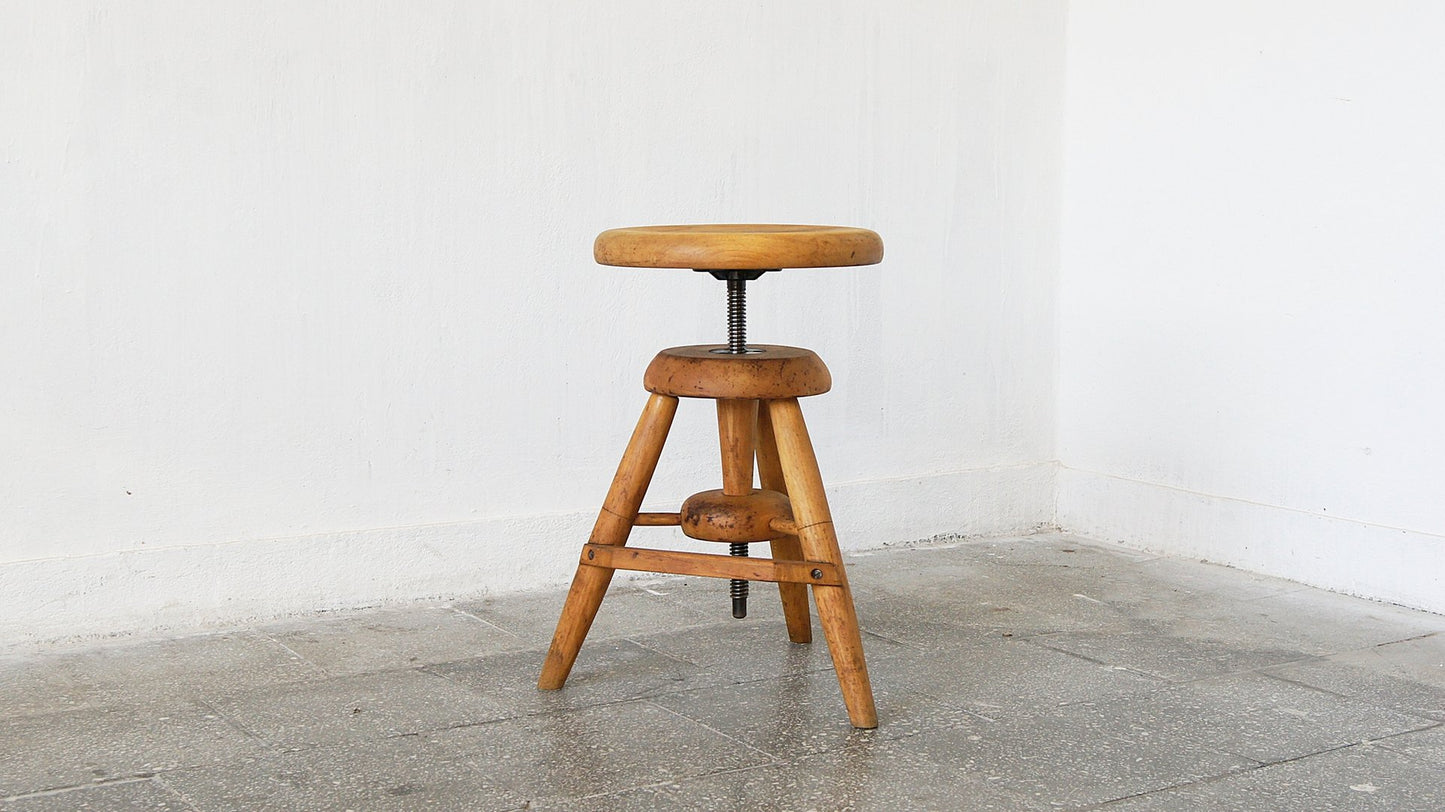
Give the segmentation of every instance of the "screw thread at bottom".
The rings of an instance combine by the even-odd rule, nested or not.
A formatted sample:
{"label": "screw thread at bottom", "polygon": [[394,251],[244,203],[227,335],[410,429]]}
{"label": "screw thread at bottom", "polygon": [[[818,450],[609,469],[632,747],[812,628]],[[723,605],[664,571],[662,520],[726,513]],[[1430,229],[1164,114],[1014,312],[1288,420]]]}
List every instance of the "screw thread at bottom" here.
{"label": "screw thread at bottom", "polygon": [[[732,616],[736,619],[744,619],[747,615],[747,600],[749,592],[749,581],[740,579],[730,579],[730,593],[732,600]],[[745,557],[749,555],[747,543],[731,543],[729,547],[729,555],[739,557]]]}

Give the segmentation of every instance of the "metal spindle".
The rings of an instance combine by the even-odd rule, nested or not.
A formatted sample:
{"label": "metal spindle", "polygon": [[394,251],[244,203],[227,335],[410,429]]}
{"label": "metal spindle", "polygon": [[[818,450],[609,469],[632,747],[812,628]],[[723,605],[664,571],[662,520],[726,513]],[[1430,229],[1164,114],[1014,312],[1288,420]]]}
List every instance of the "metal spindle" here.
{"label": "metal spindle", "polygon": [[735,276],[727,278],[727,293],[728,309],[727,316],[728,338],[728,352],[732,354],[743,354],[747,353],[746,340],[746,279],[739,276]]}
{"label": "metal spindle", "polygon": [[[728,354],[746,354],[746,277],[738,272],[727,275],[727,306]],[[749,581],[731,578],[729,588],[732,604],[732,616],[736,619],[746,618]],[[749,552],[748,543],[731,543],[729,547],[729,555],[736,557],[747,557]]]}

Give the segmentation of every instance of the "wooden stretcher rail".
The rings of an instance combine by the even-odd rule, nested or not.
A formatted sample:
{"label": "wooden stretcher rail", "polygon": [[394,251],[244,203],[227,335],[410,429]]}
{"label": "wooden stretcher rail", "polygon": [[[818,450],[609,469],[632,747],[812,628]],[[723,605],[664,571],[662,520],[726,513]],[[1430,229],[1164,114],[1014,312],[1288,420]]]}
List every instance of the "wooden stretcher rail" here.
{"label": "wooden stretcher rail", "polygon": [[581,564],[593,567],[759,581],[838,586],[843,583],[839,568],[831,563],[812,561],[782,561],[605,545],[585,544],[582,551]]}
{"label": "wooden stretcher rail", "polygon": [[637,518],[634,522],[634,526],[676,526],[680,524],[680,514],[676,513],[645,512],[637,514]]}

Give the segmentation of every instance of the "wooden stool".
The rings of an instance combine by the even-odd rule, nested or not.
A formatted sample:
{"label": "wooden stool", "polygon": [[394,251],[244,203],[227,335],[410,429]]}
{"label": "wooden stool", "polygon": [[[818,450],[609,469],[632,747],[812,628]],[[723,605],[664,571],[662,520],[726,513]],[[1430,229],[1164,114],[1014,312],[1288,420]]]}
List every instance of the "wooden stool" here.
{"label": "wooden stool", "polygon": [[[797,398],[828,392],[832,377],[818,355],[803,348],[746,344],[745,285],[765,272],[787,268],[858,266],[878,263],[882,257],[882,240],[872,231],[854,228],[777,225],[698,225],[613,229],[598,235],[594,247],[595,260],[604,265],[704,270],[728,283],[728,345],[680,346],[660,351],[645,371],[644,386],[651,394],[625,452],[579,564],[538,683],[541,690],[562,688],[616,569],[732,578],[733,615],[745,617],[748,580],[779,583],[789,639],[800,644],[812,641],[806,585],[810,584],[851,723],[857,728],[876,728],[877,718],[852,598],[817,463]],[[638,513],[681,397],[714,399],[717,405],[723,487],[689,496],[677,513]],[[689,538],[730,544],[730,556],[624,547],[633,526],[679,526]],[[747,544],[770,542],[772,559],[747,559]],[[752,487],[755,458],[762,488]]]}

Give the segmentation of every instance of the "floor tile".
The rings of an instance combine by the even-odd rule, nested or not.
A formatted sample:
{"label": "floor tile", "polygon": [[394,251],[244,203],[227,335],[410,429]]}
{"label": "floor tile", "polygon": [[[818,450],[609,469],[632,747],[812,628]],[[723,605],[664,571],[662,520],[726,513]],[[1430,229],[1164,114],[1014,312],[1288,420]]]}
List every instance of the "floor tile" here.
{"label": "floor tile", "polygon": [[1079,656],[1110,666],[1125,668],[1163,680],[1184,681],[1242,672],[1303,660],[1309,657],[1305,652],[1281,646],[1253,644],[1231,638],[1226,629],[1205,624],[1197,628],[1141,630],[1120,633],[1068,632],[1033,638],[1038,645]]}
{"label": "floor tile", "polygon": [[[815,621],[813,642],[806,644],[790,643],[785,623],[779,618],[776,622],[765,624],[722,624],[707,627],[707,633],[689,630],[634,637],[631,641],[645,648],[662,653],[674,659],[691,663],[731,682],[742,682],[833,668],[825,637]],[[891,645],[884,640],[876,644],[881,647]]]}
{"label": "floor tile", "polygon": [[426,670],[478,693],[500,708],[502,717],[552,712],[667,693],[727,681],[726,675],[710,673],[700,667],[626,640],[613,639],[587,642],[583,647],[564,687],[558,690],[538,691],[537,682],[545,657],[545,650],[523,651],[428,666]]}
{"label": "floor tile", "polygon": [[1069,706],[1069,714],[1091,718],[1098,729],[1152,740],[1151,752],[1195,744],[1262,763],[1273,763],[1430,726],[1435,722],[1259,674],[1242,674],[1172,686],[1144,695]]}
{"label": "floor tile", "polygon": [[992,644],[963,647],[951,646],[916,651],[913,655],[882,659],[873,666],[876,682],[908,689],[990,716],[1001,710],[1022,710],[1145,693],[1165,686],[1166,682],[1124,668],[1103,665],[1025,641],[1000,641]]}
{"label": "floor tile", "polygon": [[975,600],[976,596],[967,592],[947,599],[937,587],[930,592],[907,595],[887,593],[864,594],[857,597],[856,604],[860,627],[866,632],[899,642],[911,644],[933,644],[944,640],[951,644],[966,645],[997,639],[1020,638],[1074,629],[1093,628],[1090,623],[1033,608],[1026,604]]}
{"label": "floor tile", "polygon": [[119,812],[149,810],[156,812],[195,812],[195,808],[178,795],[154,780],[142,779],[85,786],[60,792],[33,795],[7,801],[0,801],[0,809],[8,812],[83,812],[90,809],[96,812]]}
{"label": "floor tile", "polygon": [[217,696],[210,700],[213,706],[245,729],[274,747],[298,747],[339,744],[431,731],[498,718],[507,714],[500,704],[431,673],[409,669],[287,685]]}
{"label": "floor tile", "polygon": [[199,809],[247,812],[254,810],[383,810],[444,809],[481,811],[523,809],[527,802],[470,766],[465,760],[416,736],[404,736],[358,744],[267,753],[261,756],[212,767],[167,772],[159,779]]}
{"label": "floor tile", "polygon": [[974,555],[960,549],[963,545],[951,544],[855,552],[843,556],[852,588],[860,592],[886,590],[902,594],[931,586],[962,583],[989,576],[995,567],[976,561]]}
{"label": "floor tile", "polygon": [[835,674],[830,670],[794,676],[657,696],[650,701],[779,758],[836,750],[854,741],[895,738],[970,720],[970,714],[961,708],[946,705],[916,692],[877,682],[872,687],[881,725],[877,731],[858,731],[850,725]]}
{"label": "floor tile", "polygon": [[1305,589],[1301,584],[1283,579],[1216,564],[1176,557],[1158,556],[1137,563],[1135,569],[1157,587],[1163,586],[1171,590],[1181,590],[1196,594],[1205,594],[1232,601],[1261,599]]}
{"label": "floor tile", "polygon": [[1433,634],[1427,636],[1268,669],[1266,673],[1381,706],[1445,721],[1445,635]]}
{"label": "floor tile", "polygon": [[553,804],[541,802],[533,810],[591,810],[595,812],[624,812],[660,809],[680,809],[725,812],[748,809],[833,810],[892,812],[899,810],[1011,810],[1048,809],[1048,806],[995,786],[972,773],[929,758],[919,758],[917,751],[902,751],[895,740],[860,739],[841,749],[783,762],[601,796]]}
{"label": "floor tile", "polygon": [[[1445,771],[1445,725],[1418,731],[1410,732],[1378,740],[1377,745],[1406,754],[1416,759],[1433,764],[1438,769]],[[1444,774],[1441,781],[1445,781]]]}
{"label": "floor tile", "polygon": [[480,656],[529,647],[529,643],[469,614],[445,606],[378,609],[332,617],[310,618],[262,627],[260,631],[332,676],[410,667]]}
{"label": "floor tile", "polygon": [[488,779],[518,795],[530,798],[571,798],[613,792],[718,771],[737,769],[772,762],[768,755],[644,700],[507,720],[441,732],[428,737],[429,742],[468,763]]}
{"label": "floor tile", "polygon": [[1223,614],[1199,614],[1193,618],[1194,628],[1214,630],[1258,647],[1274,646],[1295,649],[1311,655],[1321,656],[1358,650],[1445,630],[1445,617],[1311,589],[1300,589],[1238,603]]}
{"label": "floor tile", "polygon": [[212,709],[195,703],[183,702],[164,710],[154,707],[110,707],[0,720],[0,797],[87,784],[99,780],[136,777],[185,766],[212,763],[261,750],[262,743],[240,731]]}
{"label": "floor tile", "polygon": [[1264,809],[1318,812],[1373,810],[1433,812],[1445,807],[1445,785],[1440,768],[1418,762],[1391,750],[1360,744],[1234,774],[1222,778],[1130,798],[1105,807],[1110,810],[1175,810],[1200,809],[1247,812]]}
{"label": "floor tile", "polygon": [[[695,611],[678,598],[652,594],[645,588],[615,583],[606,595],[589,632],[588,639],[594,641],[671,631],[714,621],[719,615],[708,615]],[[550,642],[565,602],[566,592],[551,591],[510,595],[457,604],[457,608],[520,638],[530,646],[546,647]],[[725,598],[726,583],[712,580],[711,586],[723,585],[720,599]]]}
{"label": "floor tile", "polygon": [[988,786],[1027,798],[1032,804],[1071,808],[1085,806],[1192,781],[1224,775],[1254,766],[1256,762],[1212,749],[1199,742],[1179,741],[1160,748],[1145,728],[1120,724],[1075,705],[1027,714],[1011,714],[965,727],[952,727],[898,741],[902,760],[930,759],[985,781]]}
{"label": "floor tile", "polygon": [[324,673],[294,653],[254,630],[226,632],[18,658],[0,659],[0,718],[110,705],[170,704],[179,698],[195,698],[213,690],[229,688],[239,684],[260,686],[324,677]]}

